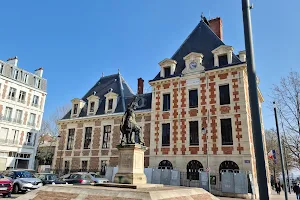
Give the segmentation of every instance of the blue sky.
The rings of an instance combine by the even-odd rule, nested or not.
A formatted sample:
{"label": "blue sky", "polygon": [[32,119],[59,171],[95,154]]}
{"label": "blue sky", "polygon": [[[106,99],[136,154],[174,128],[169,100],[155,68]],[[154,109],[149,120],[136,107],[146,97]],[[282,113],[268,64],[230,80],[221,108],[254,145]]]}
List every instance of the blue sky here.
{"label": "blue sky", "polygon": [[[10,57],[19,56],[19,66],[31,72],[40,67],[44,67],[44,76],[48,81],[47,98],[44,117],[48,118],[57,106],[70,105],[70,100],[76,97],[81,98],[88,90],[101,76],[102,72],[106,75],[117,73],[118,68],[135,92],[137,87],[137,78],[141,77],[147,81],[153,79],[159,70],[158,62],[172,55],[198,23],[202,12],[209,18],[219,16],[223,19],[224,42],[234,47],[236,53],[245,49],[242,19],[241,0],[226,1],[222,0],[154,0],[150,1],[132,0],[109,0],[105,1],[93,0],[88,1],[70,0],[32,1],[13,0],[0,2],[1,11],[0,46],[0,59],[5,60]],[[300,1],[294,0],[286,1],[273,0],[272,2],[253,0],[254,6],[252,13],[253,33],[257,72],[261,81],[260,87],[265,98],[263,110],[265,127],[269,128],[275,125],[272,111],[269,107],[272,84],[278,84],[280,77],[287,75],[290,70],[299,70],[298,55],[298,47],[300,43],[299,31],[300,31],[298,10],[300,5]],[[145,90],[151,91],[147,84]]]}

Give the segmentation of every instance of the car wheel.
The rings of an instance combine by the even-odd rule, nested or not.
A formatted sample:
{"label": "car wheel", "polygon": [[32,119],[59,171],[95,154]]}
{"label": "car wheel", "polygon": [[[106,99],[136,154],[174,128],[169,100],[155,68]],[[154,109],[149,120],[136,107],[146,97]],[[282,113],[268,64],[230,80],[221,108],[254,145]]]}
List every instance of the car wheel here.
{"label": "car wheel", "polygon": [[3,198],[4,198],[9,194],[3,194]]}
{"label": "car wheel", "polygon": [[12,193],[13,192],[15,194],[17,194],[19,191],[19,185],[18,184],[14,184],[13,189]]}

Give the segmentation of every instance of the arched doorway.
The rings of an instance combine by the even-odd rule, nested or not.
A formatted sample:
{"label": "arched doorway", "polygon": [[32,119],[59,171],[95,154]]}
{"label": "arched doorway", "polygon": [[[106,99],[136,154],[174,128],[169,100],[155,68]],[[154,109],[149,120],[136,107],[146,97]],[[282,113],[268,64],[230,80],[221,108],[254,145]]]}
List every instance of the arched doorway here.
{"label": "arched doorway", "polygon": [[239,171],[239,167],[235,162],[231,161],[224,161],[220,164],[219,168],[220,180],[221,182],[221,173],[226,171],[227,172],[232,172],[230,173],[237,172]]}
{"label": "arched doorway", "polygon": [[187,165],[187,179],[192,180],[199,180],[199,171],[203,171],[203,166],[200,162],[196,160],[194,160],[190,161]]}
{"label": "arched doorway", "polygon": [[158,168],[159,169],[173,169],[173,166],[171,162],[167,160],[164,160],[160,162]]}

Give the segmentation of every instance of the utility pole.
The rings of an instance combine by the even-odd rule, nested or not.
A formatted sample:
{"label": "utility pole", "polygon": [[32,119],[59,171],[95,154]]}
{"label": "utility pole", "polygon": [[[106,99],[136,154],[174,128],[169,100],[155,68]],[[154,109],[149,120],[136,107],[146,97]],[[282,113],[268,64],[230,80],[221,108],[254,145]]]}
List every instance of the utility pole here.
{"label": "utility pole", "polygon": [[252,130],[256,161],[257,179],[258,184],[259,188],[259,198],[263,200],[269,200],[269,196],[268,183],[266,173],[266,167],[264,147],[263,145],[262,130],[260,118],[260,114],[258,98],[257,83],[257,79],[255,67],[253,43],[252,34],[252,26],[251,22],[250,9],[252,8],[249,4],[249,0],[242,0],[243,21],[244,29],[245,43],[246,51],[247,71],[248,77],[249,91],[251,112],[252,126]]}
{"label": "utility pole", "polygon": [[280,153],[281,163],[282,172],[283,180],[284,190],[285,196],[285,200],[288,200],[288,197],[286,184],[285,169],[285,165],[284,158],[282,152],[282,147],[281,140],[279,132],[278,122],[277,115],[276,105],[275,100],[273,103],[274,107],[274,111],[276,127],[278,143]]}

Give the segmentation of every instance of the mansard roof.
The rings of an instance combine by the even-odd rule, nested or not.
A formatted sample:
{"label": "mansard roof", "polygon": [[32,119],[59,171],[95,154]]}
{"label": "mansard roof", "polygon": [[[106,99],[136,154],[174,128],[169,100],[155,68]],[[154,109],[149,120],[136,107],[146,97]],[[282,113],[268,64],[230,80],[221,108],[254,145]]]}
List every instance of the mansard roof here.
{"label": "mansard roof", "polygon": [[[118,95],[117,100],[117,104],[116,109],[114,113],[120,113],[125,112],[126,109],[129,102],[133,99],[134,95],[134,93],[120,73],[116,74],[115,74],[107,76],[101,77],[96,83],[82,98],[82,100],[86,102],[79,115],[79,117],[87,117],[88,100],[87,98],[92,95],[94,95],[99,97],[99,106],[96,115],[101,115],[105,114],[105,94],[106,94],[111,91],[112,92],[116,93]],[[144,106],[139,108],[140,109],[151,109],[151,94],[144,94],[138,96],[147,99],[148,104]],[[70,119],[71,114],[70,110],[62,119]]]}
{"label": "mansard roof", "polygon": [[[185,65],[184,57],[190,53],[194,52],[203,54],[203,65],[205,68],[205,70],[209,70],[214,69],[214,55],[211,51],[222,45],[225,45],[221,39],[213,32],[206,22],[202,19],[199,23],[183,43],[171,58],[177,62],[176,68],[173,76],[172,77],[181,75],[186,66]],[[237,56],[233,53],[232,64],[231,65],[242,63]],[[152,80],[150,82],[165,78],[161,77],[159,72],[156,77]],[[166,77],[169,78],[171,77]]]}

